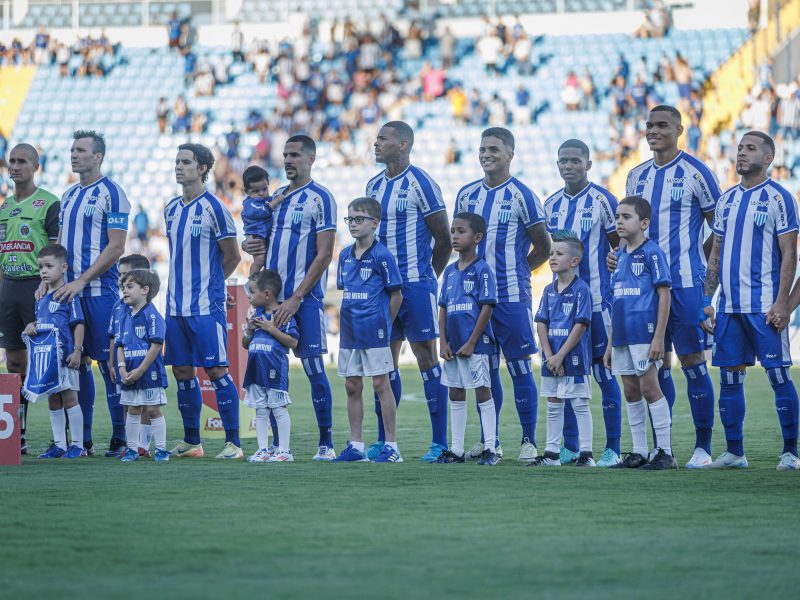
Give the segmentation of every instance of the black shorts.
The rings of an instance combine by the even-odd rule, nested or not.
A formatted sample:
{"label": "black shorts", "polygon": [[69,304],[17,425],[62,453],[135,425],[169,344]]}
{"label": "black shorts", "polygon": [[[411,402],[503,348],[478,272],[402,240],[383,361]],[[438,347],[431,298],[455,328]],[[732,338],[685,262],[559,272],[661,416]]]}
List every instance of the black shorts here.
{"label": "black shorts", "polygon": [[25,349],[25,345],[21,338],[23,331],[27,325],[35,320],[35,293],[41,282],[40,278],[28,278],[22,279],[4,278],[0,283],[0,347],[10,350]]}

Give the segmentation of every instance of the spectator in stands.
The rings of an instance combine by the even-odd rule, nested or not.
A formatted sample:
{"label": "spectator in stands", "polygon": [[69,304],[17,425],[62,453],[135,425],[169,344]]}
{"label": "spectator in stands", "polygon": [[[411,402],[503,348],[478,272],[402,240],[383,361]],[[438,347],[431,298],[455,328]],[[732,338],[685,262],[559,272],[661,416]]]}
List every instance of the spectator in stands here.
{"label": "spectator in stands", "polygon": [[612,80],[616,79],[618,77],[622,77],[623,81],[623,84],[627,82],[630,73],[630,69],[629,64],[626,59],[624,54],[620,52],[618,57],[618,61],[616,70]]}
{"label": "spectator in stands", "polygon": [[141,205],[138,212],[133,219],[133,223],[136,233],[137,238],[146,246],[150,228],[148,215]]}
{"label": "spectator in stands", "polygon": [[800,88],[795,84],[783,87],[782,96],[778,108],[778,124],[779,130],[786,139],[796,140],[800,131]]}
{"label": "spectator in stands", "polygon": [[593,77],[588,67],[586,67],[582,76],[580,79],[580,85],[582,94],[580,106],[582,110],[595,110],[598,103],[598,94]]}
{"label": "spectator in stands", "polygon": [[755,33],[759,28],[761,7],[761,0],[748,0],[748,14],[747,12],[748,27],[751,35]]}
{"label": "spectator in stands", "polygon": [[451,104],[451,113],[457,124],[466,124],[468,116],[467,106],[468,98],[463,88],[460,84],[456,84],[447,92],[447,96]]}
{"label": "spectator in stands", "polygon": [[524,85],[520,83],[515,92],[515,104],[513,112],[513,121],[514,125],[530,125],[532,118],[532,113],[530,104],[531,96],[529,91]]}
{"label": "spectator in stands", "polygon": [[488,119],[488,125],[491,127],[505,127],[508,123],[508,109],[504,100],[495,92],[487,105]]}
{"label": "spectator in stands", "polygon": [[668,82],[674,81],[674,69],[672,61],[665,51],[659,61],[658,71],[660,76],[663,81]]}
{"label": "spectator in stands", "polygon": [[35,50],[34,51],[34,60],[37,65],[42,66],[48,62],[49,58],[49,50],[50,37],[43,26],[41,26],[35,36],[34,41]]}
{"label": "spectator in stands", "polygon": [[501,56],[504,44],[497,34],[496,29],[487,33],[480,38],[477,43],[476,48],[487,74],[491,75],[495,75],[500,72],[498,66]]}
{"label": "spectator in stands", "polygon": [[381,48],[375,40],[370,34],[365,34],[360,43],[358,53],[358,65],[361,70],[371,72],[379,68],[382,54]]}
{"label": "spectator in stands", "polygon": [[168,19],[166,24],[168,36],[168,45],[170,49],[178,49],[181,33],[182,20],[178,18],[177,12],[173,11]]}
{"label": "spectator in stands", "polygon": [[244,62],[244,57],[245,39],[239,22],[238,21],[234,23],[234,28],[231,37],[232,58],[234,62]]}
{"label": "spectator in stands", "polygon": [[160,134],[165,134],[167,129],[169,115],[170,109],[166,97],[161,96],[156,107],[156,116]]}
{"label": "spectator in stands", "polygon": [[208,118],[205,113],[200,111],[196,111],[191,113],[191,118],[190,133],[205,133]]}
{"label": "spectator in stands", "polygon": [[561,94],[561,98],[567,111],[577,111],[579,107],[581,96],[580,85],[577,77],[574,71],[569,71],[563,86]]}
{"label": "spectator in stands", "polygon": [[647,101],[649,89],[642,75],[637,75],[636,80],[628,87],[628,99],[627,101],[631,108],[633,116],[642,117],[645,115],[647,108]]}
{"label": "spectator in stands", "polygon": [[412,21],[407,32],[404,47],[404,55],[407,60],[416,60],[421,58],[423,49],[422,31],[418,24],[414,21]]}
{"label": "spectator in stands", "polygon": [[469,97],[469,123],[474,126],[484,126],[487,121],[487,114],[486,107],[477,88],[473,88]]}
{"label": "spectator in stands", "polygon": [[617,75],[614,80],[610,88],[609,93],[612,103],[612,111],[613,115],[623,118],[628,115],[628,96],[625,84],[625,78],[621,75]]}
{"label": "spectator in stands", "polygon": [[455,65],[456,39],[449,27],[446,27],[444,32],[439,40],[439,50],[443,68],[448,69]]}
{"label": "spectator in stands", "polygon": [[173,118],[172,130],[176,133],[189,133],[191,122],[191,114],[184,95],[181,94],[177,97],[173,106]]}
{"label": "spectator in stands", "polygon": [[423,66],[420,75],[422,82],[423,100],[430,101],[444,95],[444,85],[446,74],[442,68],[434,67],[430,62],[426,61]]}
{"label": "spectator in stands", "polygon": [[691,115],[691,123],[687,129],[687,148],[690,154],[697,156],[700,151],[702,139],[702,131],[700,127],[700,117],[696,114]]}
{"label": "spectator in stands", "polygon": [[198,70],[198,71],[194,78],[194,91],[197,96],[210,96],[214,95],[216,82],[214,77],[208,64],[203,64]]}
{"label": "spectator in stands", "polygon": [[681,53],[677,52],[675,57],[674,70],[675,81],[677,82],[679,94],[682,100],[688,100],[690,94],[693,74],[692,69],[687,60],[683,57]]}
{"label": "spectator in stands", "polygon": [[531,62],[532,41],[529,35],[523,29],[517,30],[522,27],[517,17],[517,23],[512,34],[513,40],[513,44],[512,55],[519,75],[524,76],[531,75],[533,71],[533,66]]}

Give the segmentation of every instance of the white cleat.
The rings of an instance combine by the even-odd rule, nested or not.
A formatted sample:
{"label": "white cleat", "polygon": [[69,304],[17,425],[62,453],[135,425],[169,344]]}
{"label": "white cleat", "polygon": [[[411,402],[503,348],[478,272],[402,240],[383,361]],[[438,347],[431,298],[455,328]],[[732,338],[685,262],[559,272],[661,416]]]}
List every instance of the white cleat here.
{"label": "white cleat", "polygon": [[780,455],[780,461],[777,466],[775,470],[782,471],[800,470],[800,461],[797,456],[794,455],[789,452],[786,452]]}
{"label": "white cleat", "polygon": [[530,442],[524,442],[521,446],[520,453],[517,461],[524,462],[530,462],[537,458],[538,454],[537,448]]}
{"label": "white cleat", "polygon": [[336,454],[335,450],[331,447],[324,446],[320,446],[317,452],[312,459],[314,461],[325,461],[330,462],[336,458]]}
{"label": "white cleat", "polygon": [[738,456],[726,451],[721,454],[718,458],[702,468],[711,469],[734,468],[746,468],[749,466],[746,457],[742,456]]}
{"label": "white cleat", "polygon": [[293,462],[294,460],[292,453],[290,451],[278,450],[270,457],[265,461],[269,463],[282,462]]}
{"label": "white cleat", "polygon": [[695,469],[709,466],[713,461],[712,457],[702,448],[695,448],[694,452],[690,460],[686,463],[685,468],[690,469]]}
{"label": "white cleat", "polygon": [[247,462],[252,463],[260,463],[267,462],[272,455],[267,448],[262,448],[257,451],[251,456],[247,460]]}
{"label": "white cleat", "polygon": [[476,442],[466,453],[466,459],[476,460],[480,458],[484,449],[484,442]]}

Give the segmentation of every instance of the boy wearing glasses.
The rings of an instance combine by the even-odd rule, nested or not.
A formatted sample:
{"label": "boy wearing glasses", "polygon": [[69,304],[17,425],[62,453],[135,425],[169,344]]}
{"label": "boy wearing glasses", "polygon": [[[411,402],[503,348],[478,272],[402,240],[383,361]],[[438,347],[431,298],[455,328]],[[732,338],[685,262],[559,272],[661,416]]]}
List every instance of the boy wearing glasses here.
{"label": "boy wearing glasses", "polygon": [[350,440],[346,448],[333,462],[367,462],[362,428],[364,412],[362,392],[364,376],[372,377],[374,390],[380,401],[385,432],[385,446],[373,462],[402,462],[396,439],[396,404],[389,380],[389,373],[395,369],[390,347],[391,328],[402,301],[402,279],[395,259],[374,235],[380,221],[381,205],[374,198],[358,198],[350,203],[345,221],[355,242],[340,253],[337,271],[337,288],[344,291],[340,316],[340,347],[338,363],[338,376],[346,378]]}

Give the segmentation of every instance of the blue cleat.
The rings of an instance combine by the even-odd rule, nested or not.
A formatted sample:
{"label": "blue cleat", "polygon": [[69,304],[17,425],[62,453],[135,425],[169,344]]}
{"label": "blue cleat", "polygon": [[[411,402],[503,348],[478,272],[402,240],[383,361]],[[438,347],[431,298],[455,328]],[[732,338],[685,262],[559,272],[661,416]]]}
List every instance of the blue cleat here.
{"label": "blue cleat", "polygon": [[165,449],[156,449],[154,456],[154,462],[168,462],[171,456],[171,453]]}
{"label": "blue cleat", "polygon": [[561,447],[559,455],[561,465],[574,465],[577,461],[579,457],[579,452],[574,452],[565,447]]}
{"label": "blue cleat", "polygon": [[128,448],[122,456],[120,460],[122,462],[129,462],[138,461],[139,457],[138,451]]}
{"label": "blue cleat", "polygon": [[399,452],[391,447],[390,445],[386,444],[381,452],[372,462],[381,463],[402,463],[403,461],[402,457]]}
{"label": "blue cleat", "polygon": [[85,449],[74,444],[69,446],[65,454],[64,453],[64,458],[71,459],[84,457],[88,456],[88,455]]}
{"label": "blue cleat", "polygon": [[40,454],[37,458],[44,459],[55,459],[63,457],[66,452],[65,450],[59,447],[54,444],[51,444],[44,453]]}
{"label": "blue cleat", "polygon": [[368,447],[366,455],[369,460],[374,460],[380,453],[383,449],[384,445],[384,441],[379,440],[374,443]]}
{"label": "blue cleat", "polygon": [[335,458],[330,462],[368,462],[368,459],[365,454],[352,446],[352,444],[348,444],[346,448]]}
{"label": "blue cleat", "polygon": [[500,459],[496,453],[488,449],[485,448],[476,464],[481,465],[495,466],[500,463]]}
{"label": "blue cleat", "polygon": [[429,448],[428,452],[420,458],[420,462],[431,463],[435,463],[439,458],[443,452],[447,450],[447,447],[436,443],[432,443]]}

